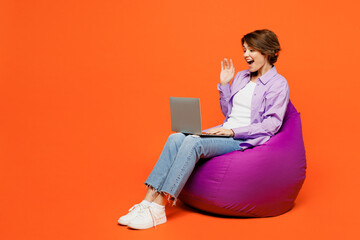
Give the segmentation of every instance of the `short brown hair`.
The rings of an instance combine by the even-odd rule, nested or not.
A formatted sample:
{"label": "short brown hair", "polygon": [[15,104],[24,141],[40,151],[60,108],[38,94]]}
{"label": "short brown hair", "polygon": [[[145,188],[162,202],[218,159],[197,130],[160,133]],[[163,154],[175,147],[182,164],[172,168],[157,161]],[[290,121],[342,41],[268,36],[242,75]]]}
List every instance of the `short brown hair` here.
{"label": "short brown hair", "polygon": [[266,55],[268,56],[268,60],[271,65],[273,65],[277,60],[279,51],[281,50],[279,42],[277,37],[276,34],[271,31],[267,29],[262,29],[264,30],[257,30],[249,33],[243,36],[241,40],[242,44],[245,42],[252,48],[262,53],[260,54]]}

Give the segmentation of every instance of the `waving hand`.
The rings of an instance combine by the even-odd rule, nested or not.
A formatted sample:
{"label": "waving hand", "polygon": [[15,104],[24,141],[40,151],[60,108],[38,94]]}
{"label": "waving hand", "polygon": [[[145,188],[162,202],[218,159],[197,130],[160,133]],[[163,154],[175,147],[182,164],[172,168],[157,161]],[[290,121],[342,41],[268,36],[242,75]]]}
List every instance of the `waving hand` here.
{"label": "waving hand", "polygon": [[229,83],[234,76],[235,72],[235,67],[234,69],[232,59],[230,59],[231,67],[230,65],[227,59],[228,58],[224,58],[224,63],[225,63],[224,65],[222,60],[221,63],[221,68],[220,79],[220,83],[221,85],[225,85]]}

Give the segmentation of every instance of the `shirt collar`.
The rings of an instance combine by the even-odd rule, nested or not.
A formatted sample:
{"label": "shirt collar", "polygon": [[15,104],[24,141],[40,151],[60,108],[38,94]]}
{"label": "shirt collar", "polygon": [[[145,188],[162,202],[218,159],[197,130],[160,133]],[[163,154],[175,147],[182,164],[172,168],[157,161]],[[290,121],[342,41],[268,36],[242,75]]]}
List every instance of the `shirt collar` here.
{"label": "shirt collar", "polygon": [[[275,66],[274,66],[262,76],[258,78],[264,85],[272,78],[277,74],[277,71]],[[251,73],[248,69],[246,75],[250,76]]]}

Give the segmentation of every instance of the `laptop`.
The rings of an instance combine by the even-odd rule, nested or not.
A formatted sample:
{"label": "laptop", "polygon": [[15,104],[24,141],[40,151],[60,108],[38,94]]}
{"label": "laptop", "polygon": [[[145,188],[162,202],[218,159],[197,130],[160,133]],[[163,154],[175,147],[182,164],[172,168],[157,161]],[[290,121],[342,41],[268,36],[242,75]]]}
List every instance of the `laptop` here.
{"label": "laptop", "polygon": [[197,98],[170,97],[171,122],[171,130],[175,132],[180,132],[186,134],[195,134],[202,137],[229,137],[231,136],[222,135],[208,134],[202,133],[201,122],[200,100],[201,99]]}

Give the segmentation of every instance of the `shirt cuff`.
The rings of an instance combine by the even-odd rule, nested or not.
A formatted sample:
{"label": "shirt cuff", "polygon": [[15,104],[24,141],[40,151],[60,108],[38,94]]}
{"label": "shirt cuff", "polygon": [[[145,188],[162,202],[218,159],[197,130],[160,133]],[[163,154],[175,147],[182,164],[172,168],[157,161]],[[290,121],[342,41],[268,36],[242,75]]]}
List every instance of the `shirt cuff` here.
{"label": "shirt cuff", "polygon": [[227,99],[225,98],[230,96],[230,88],[229,84],[223,85],[222,85],[219,83],[218,82],[217,89],[219,90],[220,96],[221,98],[225,99]]}
{"label": "shirt cuff", "polygon": [[249,127],[247,126],[243,127],[235,128],[231,129],[234,131],[234,138],[237,139],[244,139],[248,138],[249,134]]}

